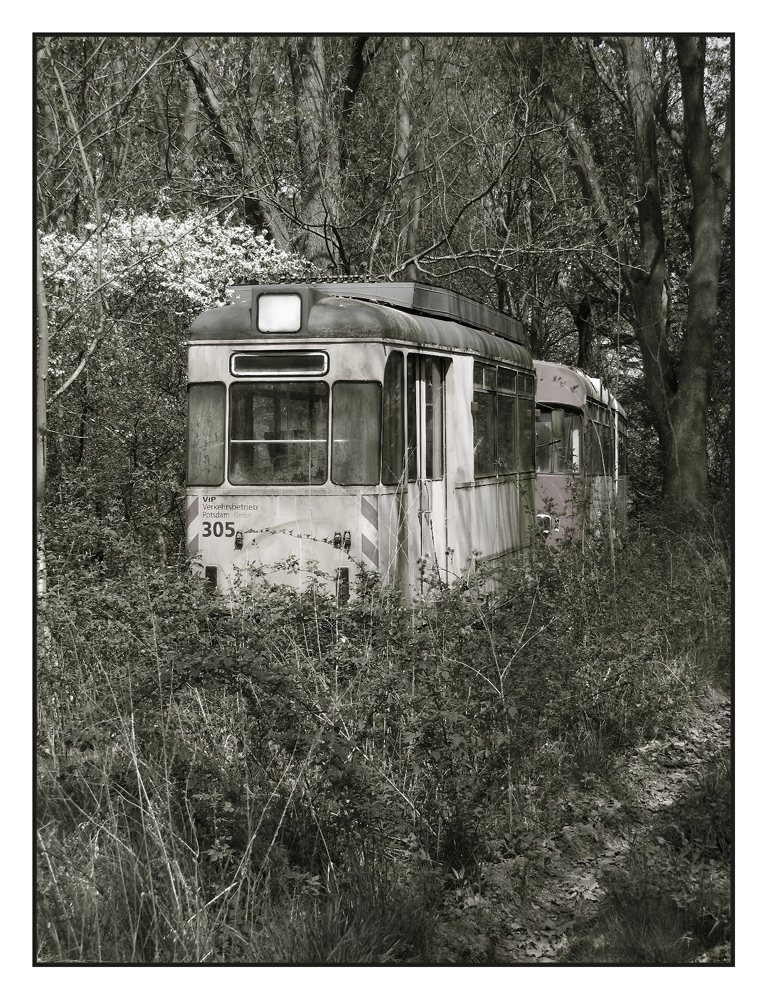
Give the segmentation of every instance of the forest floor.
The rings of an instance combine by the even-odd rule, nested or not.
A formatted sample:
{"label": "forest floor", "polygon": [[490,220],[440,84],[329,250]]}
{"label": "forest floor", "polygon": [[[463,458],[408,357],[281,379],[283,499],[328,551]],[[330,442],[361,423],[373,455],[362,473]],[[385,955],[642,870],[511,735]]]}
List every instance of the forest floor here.
{"label": "forest floor", "polygon": [[[483,867],[478,893],[470,889],[464,899],[451,908],[437,930],[441,962],[500,964],[536,964],[561,962],[576,935],[584,935],[598,914],[604,894],[603,882],[626,864],[632,844],[652,835],[657,822],[696,780],[711,759],[730,750],[730,695],[711,686],[697,701],[677,733],[663,733],[621,760],[610,782],[600,784],[569,805],[562,830],[544,845],[547,863],[529,871],[524,857]],[[693,963],[730,963],[730,944],[722,944],[690,958]]]}

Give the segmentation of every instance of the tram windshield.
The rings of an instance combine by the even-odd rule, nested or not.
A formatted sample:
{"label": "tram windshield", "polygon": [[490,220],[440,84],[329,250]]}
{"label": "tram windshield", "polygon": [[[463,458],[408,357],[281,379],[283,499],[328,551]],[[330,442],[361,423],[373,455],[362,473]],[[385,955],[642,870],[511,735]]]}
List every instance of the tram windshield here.
{"label": "tram windshield", "polygon": [[321,381],[242,383],[232,385],[230,391],[230,434],[229,481],[234,485],[321,484],[327,480],[329,385]]}
{"label": "tram windshield", "polygon": [[576,473],[580,472],[581,444],[581,415],[577,412],[565,410],[543,411],[537,410],[535,419],[537,472],[541,473],[561,474]]}
{"label": "tram windshield", "polygon": [[379,483],[381,426],[381,385],[377,382],[362,382],[336,382],[333,391],[332,481],[341,485],[370,485]]}

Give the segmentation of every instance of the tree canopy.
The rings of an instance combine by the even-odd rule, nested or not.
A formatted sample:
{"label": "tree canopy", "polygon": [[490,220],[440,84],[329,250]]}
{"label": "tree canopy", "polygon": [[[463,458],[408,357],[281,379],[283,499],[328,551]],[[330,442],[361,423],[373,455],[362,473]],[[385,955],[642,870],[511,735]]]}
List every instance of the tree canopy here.
{"label": "tree canopy", "polygon": [[[638,487],[696,507],[710,504],[712,487],[728,486],[731,448],[730,333],[731,44],[727,37],[357,37],[40,36],[36,40],[37,213],[40,244],[39,334],[48,330],[38,383],[40,452],[57,477],[87,461],[109,465],[108,420],[125,411],[112,442],[134,457],[117,463],[125,471],[141,452],[139,439],[155,454],[180,448],[182,435],[183,331],[193,315],[236,279],[335,272],[440,283],[496,306],[522,320],[534,357],[575,363],[605,380],[631,411]],[[158,422],[140,430],[145,410]]]}

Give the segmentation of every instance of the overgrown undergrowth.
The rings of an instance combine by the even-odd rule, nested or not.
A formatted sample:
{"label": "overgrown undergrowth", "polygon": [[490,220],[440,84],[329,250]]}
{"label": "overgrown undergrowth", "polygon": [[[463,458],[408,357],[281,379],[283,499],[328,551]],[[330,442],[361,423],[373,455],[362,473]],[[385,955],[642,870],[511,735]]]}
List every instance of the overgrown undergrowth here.
{"label": "overgrown undergrowth", "polygon": [[[377,585],[343,608],[322,593],[263,588],[224,599],[190,577],[187,566],[160,567],[118,539],[98,568],[76,568],[49,552],[49,592],[39,605],[37,832],[37,957],[39,962],[428,962],[441,960],[433,931],[456,878],[474,879],[484,863],[521,856],[531,868],[544,861],[540,845],[562,827],[563,807],[593,783],[612,780],[624,754],[661,731],[675,729],[703,682],[727,683],[730,666],[730,557],[715,531],[683,537],[660,525],[633,530],[619,552],[565,545],[558,551],[537,548],[529,564],[507,574],[490,594],[481,579],[467,589],[436,590],[412,606]],[[627,913],[677,935],[728,934],[722,905],[696,897],[692,873],[708,849],[723,858],[730,824],[723,787],[725,762],[705,793],[687,806],[688,828],[676,819],[661,833],[664,855],[635,851],[614,887],[615,914],[590,940],[617,938]],[[654,945],[632,957],[610,946],[600,956],[581,945],[572,954],[586,961],[687,960]],[[647,914],[674,873],[680,893],[666,897],[665,920]],[[692,931],[683,917],[693,906],[698,916]]]}

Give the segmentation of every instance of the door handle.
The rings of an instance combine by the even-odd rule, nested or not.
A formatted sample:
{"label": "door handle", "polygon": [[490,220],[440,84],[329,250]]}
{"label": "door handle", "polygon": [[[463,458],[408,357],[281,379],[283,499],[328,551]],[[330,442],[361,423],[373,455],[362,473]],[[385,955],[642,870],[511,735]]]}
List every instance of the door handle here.
{"label": "door handle", "polygon": [[[420,502],[421,512],[427,514],[431,513],[431,499],[429,485],[429,480],[420,480]],[[426,496],[426,504],[424,501]]]}

